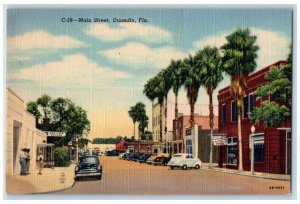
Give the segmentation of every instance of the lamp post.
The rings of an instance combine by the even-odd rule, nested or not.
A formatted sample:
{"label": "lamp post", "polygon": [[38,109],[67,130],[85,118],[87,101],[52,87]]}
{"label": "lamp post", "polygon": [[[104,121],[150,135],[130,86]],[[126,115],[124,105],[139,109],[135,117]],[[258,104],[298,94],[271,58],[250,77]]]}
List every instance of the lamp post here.
{"label": "lamp post", "polygon": [[253,138],[255,131],[255,127],[253,124],[251,127],[251,136],[250,134],[251,142],[251,175],[254,175],[254,136]]}
{"label": "lamp post", "polygon": [[76,160],[78,163],[78,139],[77,135],[75,139],[76,143]]}

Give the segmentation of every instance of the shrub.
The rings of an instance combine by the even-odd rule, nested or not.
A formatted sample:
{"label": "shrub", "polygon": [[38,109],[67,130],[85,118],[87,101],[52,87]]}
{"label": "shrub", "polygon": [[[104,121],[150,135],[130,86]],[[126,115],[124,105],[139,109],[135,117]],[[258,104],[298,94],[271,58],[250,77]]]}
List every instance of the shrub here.
{"label": "shrub", "polygon": [[67,149],[60,147],[58,147],[54,149],[54,154],[55,166],[58,167],[65,167],[69,166],[71,162],[70,159],[69,153]]}

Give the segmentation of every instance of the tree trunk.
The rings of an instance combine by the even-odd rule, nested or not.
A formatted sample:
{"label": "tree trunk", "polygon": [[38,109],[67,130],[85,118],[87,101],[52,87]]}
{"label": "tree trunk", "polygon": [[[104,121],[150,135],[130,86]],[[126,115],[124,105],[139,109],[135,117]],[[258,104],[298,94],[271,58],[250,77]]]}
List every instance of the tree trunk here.
{"label": "tree trunk", "polygon": [[214,125],[213,120],[214,117],[213,112],[213,106],[212,95],[212,91],[209,91],[209,110],[210,114],[209,112],[210,124],[210,153],[209,168],[212,168],[212,164],[213,150],[213,129]]}
{"label": "tree trunk", "polygon": [[159,142],[162,142],[162,107],[163,109],[162,104],[160,104],[160,116],[159,120],[160,124],[160,131]]}
{"label": "tree trunk", "polygon": [[243,171],[243,164],[242,149],[242,143],[241,128],[241,109],[239,106],[237,110],[238,116],[238,150],[239,154],[238,163],[238,171]]}
{"label": "tree trunk", "polygon": [[167,129],[167,95],[165,98],[165,108],[164,113],[165,111],[164,115],[165,113],[165,126],[164,131],[165,135],[165,139],[166,141]]}
{"label": "tree trunk", "polygon": [[174,126],[175,126],[174,130],[175,130],[174,132],[176,140],[177,145],[177,149],[176,153],[179,153],[179,149],[178,136],[177,124],[178,122],[177,118],[178,116],[178,93],[175,93],[175,122]]}
{"label": "tree trunk", "polygon": [[134,126],[133,127],[133,135],[135,138],[135,122],[133,122]]}
{"label": "tree trunk", "polygon": [[191,107],[190,120],[190,124],[192,128],[194,125],[194,102],[192,102]]}

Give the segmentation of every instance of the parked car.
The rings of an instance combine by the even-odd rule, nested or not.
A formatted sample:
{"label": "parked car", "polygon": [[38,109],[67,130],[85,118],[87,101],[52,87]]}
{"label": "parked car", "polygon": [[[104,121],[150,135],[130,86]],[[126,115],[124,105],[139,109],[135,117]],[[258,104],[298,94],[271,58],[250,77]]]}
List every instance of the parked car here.
{"label": "parked car", "polygon": [[87,151],[82,153],[81,152],[80,157],[83,157],[91,155],[90,152]]}
{"label": "parked car", "polygon": [[92,155],[97,156],[99,156],[100,152],[101,151],[96,150],[92,150]]}
{"label": "parked car", "polygon": [[141,153],[137,153],[133,154],[132,162],[133,161],[137,162],[140,156],[144,154]]}
{"label": "parked car", "polygon": [[95,177],[99,180],[101,180],[102,176],[102,165],[101,165],[98,157],[96,156],[88,155],[90,156],[84,156],[79,159],[79,163],[78,164],[75,168],[75,181],[77,181],[81,178],[86,177]]}
{"label": "parked car", "polygon": [[168,165],[166,164],[170,161],[171,157],[169,156],[165,157],[167,156],[159,156],[155,158],[153,162],[154,165]]}
{"label": "parked car", "polygon": [[138,161],[141,163],[143,163],[147,161],[147,159],[152,155],[148,153],[145,154],[143,154],[139,157]]}
{"label": "parked car", "polygon": [[199,169],[202,167],[202,163],[200,159],[196,158],[191,154],[187,154],[182,153],[178,154],[173,155],[172,159],[169,161],[167,165],[170,166],[171,169],[173,169],[176,167],[177,167],[181,168],[185,170],[188,168],[192,168]]}
{"label": "parked car", "polygon": [[147,164],[151,165],[155,159],[155,158],[159,156],[157,155],[153,155],[149,157],[146,161]]}
{"label": "parked car", "polygon": [[118,152],[115,150],[110,150],[112,151],[107,151],[105,154],[105,156],[118,156]]}
{"label": "parked car", "polygon": [[125,153],[120,153],[119,155],[119,159],[122,159],[124,157]]}
{"label": "parked car", "polygon": [[127,153],[125,159],[126,160],[131,160],[133,157],[133,153]]}

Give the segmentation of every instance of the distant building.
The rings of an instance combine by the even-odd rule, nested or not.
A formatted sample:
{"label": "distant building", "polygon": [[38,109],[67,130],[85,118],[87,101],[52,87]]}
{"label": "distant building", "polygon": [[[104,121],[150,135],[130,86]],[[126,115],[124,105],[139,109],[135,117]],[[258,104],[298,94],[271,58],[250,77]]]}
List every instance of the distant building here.
{"label": "distant building", "polygon": [[6,124],[5,131],[6,135],[5,144],[6,161],[5,164],[6,170],[6,174],[11,175],[16,175],[20,173],[20,169],[19,156],[22,148],[26,148],[30,149],[31,160],[30,161],[30,171],[34,170],[36,169],[37,147],[39,145],[45,144],[47,140],[47,135],[45,132],[41,131],[36,128],[36,118],[30,113],[25,110],[25,102],[15,93],[8,87],[6,90]]}
{"label": "distant building", "polygon": [[156,153],[151,150],[153,150],[153,146],[157,144],[157,143],[151,140],[152,141],[148,141],[132,142],[126,142],[123,138],[120,142],[115,145],[115,149],[119,152],[121,153],[122,152],[140,153]]}
{"label": "distant building", "polygon": [[[255,126],[255,134],[250,133],[252,124],[249,117],[251,113],[255,108],[260,106],[263,101],[270,100],[270,97],[257,98],[254,94],[257,89],[268,82],[265,78],[264,78],[272,66],[281,66],[286,64],[286,61],[278,61],[250,75],[247,81],[246,95],[244,99],[243,109],[241,115],[242,139],[243,169],[250,172],[251,163],[250,152],[251,141],[253,138],[254,144],[254,171],[285,174],[289,174],[291,170],[291,118],[286,118],[284,124],[279,127],[270,127],[264,129],[263,125]],[[237,169],[239,161],[238,154],[237,133],[237,114],[236,103],[230,93],[230,87],[228,86],[218,91],[219,113],[219,136],[221,134],[226,143],[222,145],[218,145],[219,150],[218,161],[220,167],[232,168]]]}
{"label": "distant building", "polygon": [[104,152],[114,150],[116,149],[116,144],[94,144],[88,143],[87,149],[91,152],[93,151],[91,150],[99,150],[101,154],[102,153],[106,153]]}

